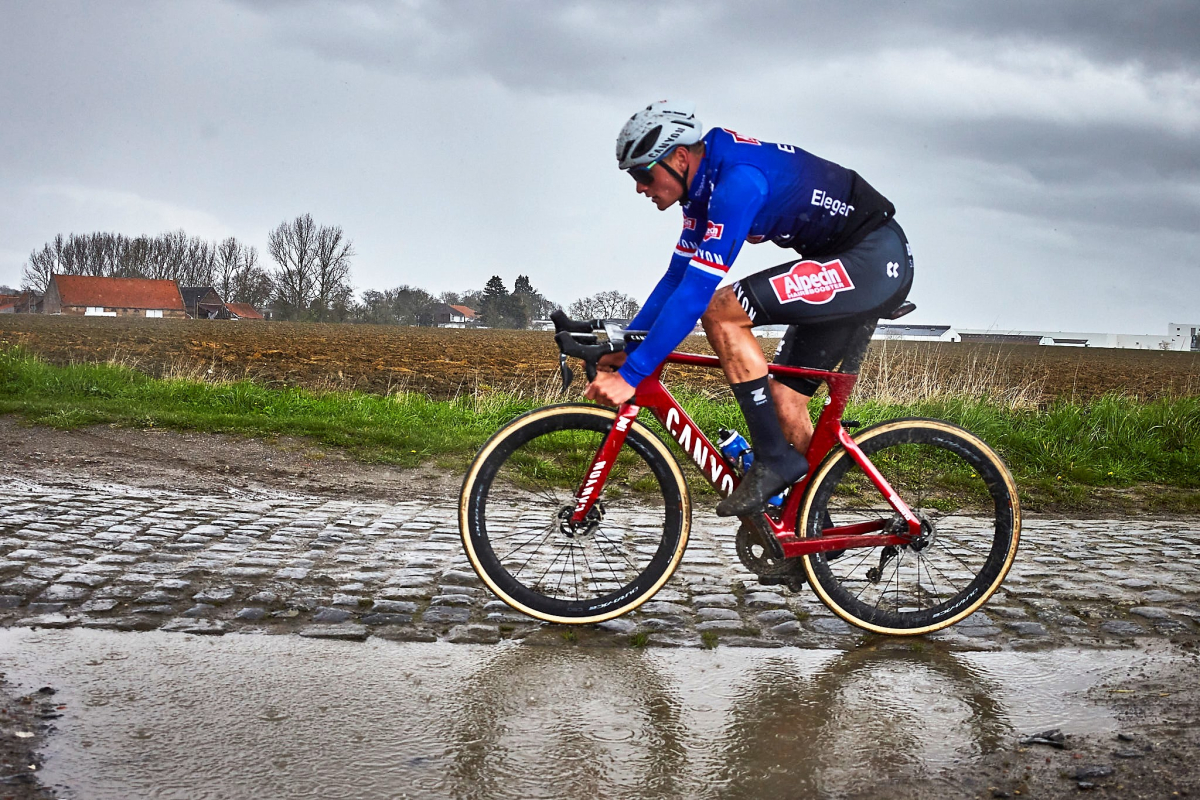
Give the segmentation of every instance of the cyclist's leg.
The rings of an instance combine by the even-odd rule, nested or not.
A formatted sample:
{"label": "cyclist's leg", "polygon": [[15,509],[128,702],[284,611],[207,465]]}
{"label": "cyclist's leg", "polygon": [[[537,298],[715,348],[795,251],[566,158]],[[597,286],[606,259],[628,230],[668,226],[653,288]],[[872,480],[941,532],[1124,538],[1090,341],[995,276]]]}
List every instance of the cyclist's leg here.
{"label": "cyclist's leg", "polygon": [[701,320],[709,343],[720,358],[722,368],[730,385],[766,377],[767,373],[767,361],[752,332],[755,323],[743,308],[730,287],[723,287],[715,293]]}
{"label": "cyclist's leg", "polygon": [[798,452],[806,453],[813,434],[813,424],[808,409],[808,404],[811,399],[811,394],[804,394],[772,377],[770,386],[781,428],[786,439]]}
{"label": "cyclist's leg", "polygon": [[723,516],[741,516],[759,511],[770,497],[805,474],[808,465],[803,456],[789,446],[780,427],[768,381],[766,360],[752,332],[753,320],[728,289],[716,293],[702,320],[711,345],[718,355],[747,424],[747,428],[755,448],[755,464],[739,484],[738,488],[718,505],[717,514]]}

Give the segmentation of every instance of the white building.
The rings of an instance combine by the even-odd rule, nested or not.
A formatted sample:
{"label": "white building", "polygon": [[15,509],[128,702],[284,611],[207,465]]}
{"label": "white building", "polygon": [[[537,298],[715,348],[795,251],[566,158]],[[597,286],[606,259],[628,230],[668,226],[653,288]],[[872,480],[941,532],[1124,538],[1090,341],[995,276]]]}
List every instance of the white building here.
{"label": "white building", "polygon": [[[1188,334],[1186,343],[1183,336],[1147,334],[1121,334],[1094,332],[1078,332],[981,329],[960,329],[962,342],[981,342],[1105,348],[1160,350],[1187,350],[1191,348],[1192,335]],[[1192,326],[1179,325],[1184,333],[1194,327],[1200,332],[1200,325]]]}
{"label": "white building", "polygon": [[1178,342],[1181,346],[1172,349],[1200,351],[1200,323],[1168,323],[1168,334],[1172,341]]}
{"label": "white building", "polygon": [[893,324],[878,324],[872,339],[879,339],[913,341],[927,341],[958,342],[962,339],[960,335],[953,327],[946,325],[915,325]]}

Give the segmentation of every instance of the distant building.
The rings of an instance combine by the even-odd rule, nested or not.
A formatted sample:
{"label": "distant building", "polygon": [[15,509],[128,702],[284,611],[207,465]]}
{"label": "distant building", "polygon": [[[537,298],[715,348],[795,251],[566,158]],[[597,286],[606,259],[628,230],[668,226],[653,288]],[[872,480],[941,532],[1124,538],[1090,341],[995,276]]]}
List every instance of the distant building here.
{"label": "distant building", "polygon": [[1039,334],[1009,333],[1002,333],[991,331],[974,332],[963,330],[960,334],[960,341],[964,343],[1020,344],[1041,345],[1045,337]]}
{"label": "distant building", "polygon": [[238,320],[264,320],[265,316],[251,305],[252,304],[231,302],[225,304],[231,319]]}
{"label": "distant building", "polygon": [[477,322],[477,313],[472,309],[462,305],[452,305],[444,303],[435,308],[434,315],[434,324],[439,327],[462,328],[474,326]]}
{"label": "distant building", "polygon": [[179,288],[188,315],[196,319],[230,319],[229,312],[224,302],[212,286],[199,287],[186,286]]}
{"label": "distant building", "polygon": [[[1099,348],[1143,349],[1156,350],[1190,350],[1190,334],[1186,343],[1182,338],[1176,339],[1170,333],[1166,336],[1150,334],[1121,334],[1090,332],[1032,331],[964,330],[960,330],[962,342],[979,342]],[[1200,326],[1176,326],[1171,324],[1169,330],[1178,327],[1186,331],[1193,327],[1200,331]]]}
{"label": "distant building", "polygon": [[962,338],[958,332],[952,327],[947,325],[913,325],[891,324],[877,324],[873,339],[916,341],[928,341],[959,342]]}
{"label": "distant building", "polygon": [[176,282],[168,280],[135,279],[53,274],[51,278],[44,299],[43,313],[84,316],[136,316],[152,318],[187,318],[187,313]]}
{"label": "distant building", "polygon": [[1189,324],[1185,323],[1168,323],[1168,336],[1176,343],[1180,345],[1177,349],[1195,351],[1200,351],[1200,323]]}
{"label": "distant building", "polygon": [[44,295],[32,292],[26,292],[20,295],[15,305],[15,313],[43,313]]}

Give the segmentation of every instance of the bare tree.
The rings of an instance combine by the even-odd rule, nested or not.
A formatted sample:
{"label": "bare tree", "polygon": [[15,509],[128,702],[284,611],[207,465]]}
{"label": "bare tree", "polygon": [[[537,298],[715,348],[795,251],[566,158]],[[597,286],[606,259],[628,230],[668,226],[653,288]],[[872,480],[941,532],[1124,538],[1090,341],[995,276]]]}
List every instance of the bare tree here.
{"label": "bare tree", "polygon": [[313,310],[318,321],[326,321],[337,309],[347,309],[352,293],[349,284],[350,258],[355,255],[351,241],[344,239],[344,234],[340,226],[321,226],[317,233],[316,242]]}
{"label": "bare tree", "polygon": [[274,288],[271,277],[266,270],[258,266],[258,250],[251,246],[243,246],[238,269],[235,274],[229,299],[235,302],[248,303],[256,307],[264,306],[270,299]]}
{"label": "bare tree", "polygon": [[570,316],[577,319],[590,319],[594,318],[611,319],[630,319],[635,316],[640,308],[640,303],[632,297],[614,290],[610,290],[588,297],[581,298],[572,303],[567,311]]}
{"label": "bare tree", "polygon": [[309,214],[297,217],[291,222],[283,222],[268,235],[268,252],[278,267],[273,276],[274,290],[273,298],[283,318],[296,318],[306,314],[315,297],[317,227]]}
{"label": "bare tree", "polygon": [[226,300],[231,300],[232,289],[235,276],[240,266],[242,248],[236,238],[230,237],[215,245],[214,252],[214,285],[219,295]]}
{"label": "bare tree", "polygon": [[21,284],[23,289],[40,294],[44,293],[48,287],[51,275],[61,271],[62,253],[64,246],[63,236],[60,234],[55,237],[54,242],[45,244],[41,251],[37,250],[32,251],[28,260],[23,266]]}

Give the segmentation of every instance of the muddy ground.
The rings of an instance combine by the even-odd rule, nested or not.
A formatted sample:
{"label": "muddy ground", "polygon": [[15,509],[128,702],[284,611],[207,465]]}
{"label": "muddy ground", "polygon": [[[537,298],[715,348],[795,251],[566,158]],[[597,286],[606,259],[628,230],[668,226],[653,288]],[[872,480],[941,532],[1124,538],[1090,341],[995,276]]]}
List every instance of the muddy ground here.
{"label": "muddy ground", "polygon": [[[0,417],[0,464],[52,484],[56,480],[116,481],[136,486],[155,487],[170,486],[182,492],[210,493],[235,488],[274,488],[360,499],[393,501],[422,496],[454,496],[458,490],[458,476],[423,468],[404,470],[359,464],[296,439],[230,441],[210,435],[97,427],[71,433],[27,426],[13,416]],[[1022,743],[1017,736],[981,761],[934,779],[963,797],[1069,797],[1083,792],[1121,798],[1200,796],[1200,669],[1193,651],[1186,648],[1191,663],[1179,672],[1129,675],[1118,683],[1100,688],[1095,699],[1117,709],[1119,728],[1083,738],[1066,731],[1062,750],[1050,744]],[[45,789],[25,782],[29,764],[37,764],[33,748],[45,733],[37,714],[51,712],[52,696],[36,694],[36,687],[6,687],[0,698],[0,762],[6,765],[0,779],[0,799],[46,797]],[[922,797],[929,786],[897,786],[892,797]],[[36,737],[15,737],[15,731],[38,733]],[[30,700],[19,699],[34,690]]]}
{"label": "muddy ground", "polygon": [[[1017,737],[1002,750],[985,756],[982,763],[951,777],[951,784],[962,787],[964,797],[1012,797],[1057,798],[1074,797],[1082,793],[1115,798],[1162,798],[1200,796],[1200,688],[1196,678],[1200,668],[1193,652],[1188,665],[1176,671],[1157,674],[1134,674],[1121,681],[1096,688],[1091,698],[1114,709],[1119,727],[1103,734],[1080,737],[1065,731],[1061,746]],[[1057,742],[1057,735],[1046,738],[1046,742]]]}
{"label": "muddy ground", "polygon": [[38,752],[46,737],[52,733],[54,722],[60,715],[60,710],[55,700],[53,687],[39,687],[32,691],[9,685],[0,673],[0,800],[41,800],[55,796],[53,792],[40,785],[37,775],[43,760]]}
{"label": "muddy ground", "polygon": [[[559,386],[557,352],[550,332],[448,329],[368,325],[76,317],[4,314],[0,319],[0,347],[19,345],[54,364],[119,362],[151,375],[219,379],[249,379],[270,386],[299,386],[316,389],[356,389],[378,393],[413,391],[444,398],[497,389],[544,395]],[[1200,353],[1013,345],[907,342],[874,342],[864,364],[857,396],[904,399],[950,389],[997,398],[1013,397],[1024,404],[1045,404],[1059,398],[1083,401],[1114,391],[1147,399],[1200,395]],[[668,382],[721,393],[729,391],[719,370],[671,366]],[[691,337],[680,346],[683,351],[712,353],[704,337]],[[779,340],[760,340],[769,355]]]}

